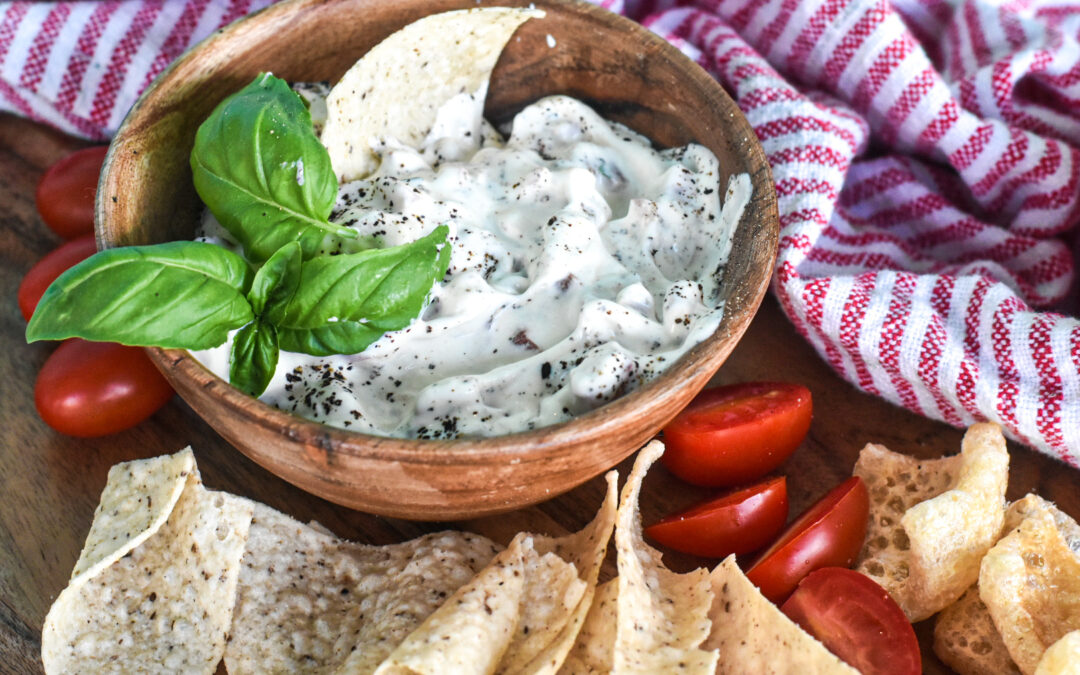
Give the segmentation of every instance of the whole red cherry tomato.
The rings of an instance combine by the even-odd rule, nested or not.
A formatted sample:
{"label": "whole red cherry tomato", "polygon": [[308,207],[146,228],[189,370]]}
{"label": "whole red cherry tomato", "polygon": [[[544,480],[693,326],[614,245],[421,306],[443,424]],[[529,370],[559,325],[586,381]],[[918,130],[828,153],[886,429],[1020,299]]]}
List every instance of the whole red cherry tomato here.
{"label": "whole red cherry tomato", "polygon": [[781,476],[705,501],[680,512],[668,516],[645,530],[645,534],[663,545],[675,550],[700,556],[722,558],[728,555],[748,553],[766,545],[778,534],[785,524],[789,512],[785,478]]}
{"label": "whole red cherry tomato", "polygon": [[799,516],[784,532],[750,567],[746,576],[774,603],[781,603],[805,576],[815,569],[831,566],[849,567],[862,549],[868,524],[869,508],[868,492],[861,478],[854,476],[834,488]]}
{"label": "whole red cherry tomato", "polygon": [[812,412],[811,394],[805,386],[788,383],[743,383],[704,390],[662,430],[666,449],[661,461],[677,476],[690,483],[706,486],[729,486],[743,484],[759,479],[782,464],[799,445],[809,430]]}
{"label": "whole red cherry tomato", "polygon": [[96,252],[95,237],[91,234],[69,241],[50,252],[35,264],[24,277],[18,290],[18,303],[24,319],[28,321],[47,287],[63,272]]}
{"label": "whole red cherry tomato", "polygon": [[802,580],[794,592],[781,608],[786,615],[819,640],[834,654],[864,675],[917,675],[921,672],[921,654],[915,633],[902,610],[881,586],[861,573],[846,568],[829,567],[815,570]]}
{"label": "whole red cherry tomato", "polygon": [[146,355],[142,348],[125,346],[113,343],[88,342],[80,339],[70,339],[61,344],[46,361],[38,375],[35,387],[35,404],[42,419],[55,430],[72,436],[89,437],[108,435],[134,426],[161,408],[173,396],[173,390]]}
{"label": "whole red cherry tomato", "polygon": [[36,203],[38,211],[46,225],[58,235],[66,239],[70,239],[93,232],[94,222],[94,200],[99,176],[108,146],[96,146],[76,151],[51,166],[42,176],[36,190]]}

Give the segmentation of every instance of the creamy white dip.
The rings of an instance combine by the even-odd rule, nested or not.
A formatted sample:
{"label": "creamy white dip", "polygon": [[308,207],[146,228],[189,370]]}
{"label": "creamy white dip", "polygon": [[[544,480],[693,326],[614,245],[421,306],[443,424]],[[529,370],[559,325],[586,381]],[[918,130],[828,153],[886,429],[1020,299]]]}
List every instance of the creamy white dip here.
{"label": "creamy white dip", "polygon": [[[449,272],[433,289],[429,306],[408,328],[386,334],[362,353],[321,358],[282,352],[274,378],[261,399],[274,406],[329,425],[385,436],[436,438],[498,435],[546,426],[588,411],[648,381],[717,329],[722,313],[720,287],[733,233],[752,192],[748,174],[735,175],[721,191],[717,158],[699,144],[656,152],[645,137],[604,119],[580,101],[561,96],[542,99],[519,112],[505,141],[482,117],[483,91],[456,97],[442,108],[434,128],[419,150],[388,140],[377,145],[381,168],[369,178],[341,185],[331,221],[356,229],[363,245],[391,246],[416,240],[441,224],[448,224],[453,248]],[[227,379],[229,344],[194,355],[219,376]],[[232,247],[227,234],[207,215],[203,238]],[[319,97],[308,88],[304,96],[317,99],[312,107],[318,125]]]}

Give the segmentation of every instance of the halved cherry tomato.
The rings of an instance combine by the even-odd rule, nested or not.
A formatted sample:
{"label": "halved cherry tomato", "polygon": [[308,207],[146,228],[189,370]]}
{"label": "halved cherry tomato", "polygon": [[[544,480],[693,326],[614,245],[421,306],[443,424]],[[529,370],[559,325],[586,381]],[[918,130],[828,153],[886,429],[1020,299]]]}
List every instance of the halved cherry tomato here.
{"label": "halved cherry tomato", "polygon": [[811,394],[805,386],[788,383],[745,383],[709,389],[702,392],[663,429],[666,450],[661,460],[674,474],[689,483],[706,486],[730,486],[743,484],[759,479],[783,463],[799,445],[809,430],[812,412]]}
{"label": "halved cherry tomato", "polygon": [[703,502],[680,512],[668,516],[645,530],[645,534],[663,545],[675,550],[700,556],[721,558],[731,554],[741,554],[755,551],[770,542],[784,526],[789,512],[785,478],[781,476]]}
{"label": "halved cherry tomato", "polygon": [[794,592],[781,608],[786,615],[819,640],[834,654],[864,675],[917,675],[921,672],[921,654],[915,633],[902,610],[882,587],[861,573],[845,568],[828,567],[814,571],[802,580]]}
{"label": "halved cherry tomato", "polygon": [[28,321],[47,287],[63,272],[96,252],[96,244],[93,234],[80,237],[64,244],[47,254],[32,267],[24,277],[18,290],[18,304],[24,319]]}
{"label": "halved cherry tomato", "polygon": [[88,342],[80,339],[70,339],[61,344],[46,361],[38,375],[35,387],[35,402],[39,415],[50,426],[61,433],[81,437],[103,436],[124,430],[141,422],[162,407],[173,396],[173,390],[146,355],[142,348],[125,346],[113,343]]}
{"label": "halved cherry tomato", "polygon": [[760,555],[747,572],[747,577],[773,602],[780,603],[794,590],[799,581],[815,569],[832,566],[850,567],[862,548],[868,524],[869,506],[868,492],[861,478],[854,476],[834,488],[798,517],[784,532],[776,542]]}
{"label": "halved cherry tomato", "polygon": [[69,239],[93,232],[94,222],[94,200],[99,176],[108,146],[96,146],[76,151],[51,166],[42,176],[36,190],[36,203],[38,211],[46,225],[62,238]]}

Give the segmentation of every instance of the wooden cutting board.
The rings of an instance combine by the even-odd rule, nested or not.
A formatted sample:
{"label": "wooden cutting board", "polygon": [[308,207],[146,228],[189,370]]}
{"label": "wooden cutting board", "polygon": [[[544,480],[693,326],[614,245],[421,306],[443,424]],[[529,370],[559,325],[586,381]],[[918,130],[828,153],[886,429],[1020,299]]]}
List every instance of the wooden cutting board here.
{"label": "wooden cutting board", "polygon": [[[0,297],[4,298],[0,320],[0,604],[0,673],[40,673],[40,627],[51,603],[66,584],[85,537],[109,468],[117,462],[169,453],[192,445],[206,485],[261,501],[304,521],[316,519],[340,536],[372,544],[387,544],[441,529],[446,525],[386,519],[345,509],[300,491],[255,465],[220,438],[177,397],[153,417],[130,431],[100,439],[73,439],[56,434],[37,417],[33,402],[34,377],[54,346],[24,343],[25,325],[15,301],[20,278],[42,256],[61,242],[39,220],[34,205],[34,188],[44,168],[83,144],[35,123],[0,114]],[[719,383],[758,380],[785,380],[803,383],[813,391],[815,414],[809,437],[781,470],[788,477],[792,514],[796,514],[849,474],[860,448],[871,440],[924,459],[958,452],[962,431],[920,417],[860,392],[839,378],[795,332],[773,299],[768,297],[743,340],[713,381]],[[593,515],[605,490],[599,478],[551,501],[505,515],[452,524],[506,543],[519,530],[558,534],[581,528]],[[1080,472],[1011,442],[1012,464],[1008,497],[1013,499],[1035,490],[1075,517],[1080,516]],[[683,485],[658,465],[647,478],[640,502],[645,524],[707,495],[707,491]],[[926,673],[949,673],[930,652],[932,620],[917,624]],[[683,571],[713,562],[670,553],[664,559],[673,568]],[[632,457],[618,467],[621,477],[628,473]]]}

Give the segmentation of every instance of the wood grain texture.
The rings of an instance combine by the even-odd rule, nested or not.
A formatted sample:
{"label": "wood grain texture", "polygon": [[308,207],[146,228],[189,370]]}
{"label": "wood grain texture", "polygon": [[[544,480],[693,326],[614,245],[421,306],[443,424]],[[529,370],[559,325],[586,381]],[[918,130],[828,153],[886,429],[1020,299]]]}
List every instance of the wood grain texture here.
{"label": "wood grain texture", "polygon": [[[40,629],[49,606],[65,585],[88,530],[110,466],[117,462],[169,453],[192,444],[207,485],[259,500],[302,520],[316,519],[341,536],[374,544],[398,542],[447,525],[376,517],[341,507],[304,492],[267,472],[231,447],[178,398],[136,429],[102,439],[70,439],[54,433],[37,418],[33,405],[33,379],[53,346],[48,344],[27,345],[22,337],[25,326],[14,299],[19,281],[36,260],[60,243],[41,223],[33,207],[33,190],[44,168],[81,144],[32,123],[0,114],[0,294],[7,299],[0,307],[0,497],[0,673],[40,673]],[[792,328],[770,297],[752,322],[747,333],[714,379],[716,384],[759,379],[791,380],[807,384],[815,399],[815,416],[809,437],[781,469],[788,477],[792,513],[797,513],[849,474],[861,445],[872,441],[925,459],[958,452],[963,432],[915,415],[860,392],[838,378]],[[588,522],[603,497],[604,484],[598,477],[550,501],[501,515],[450,524],[507,542],[516,531],[527,530],[557,535],[578,529]],[[1012,459],[1008,497],[1013,500],[1033,490],[1052,500],[1073,517],[1080,517],[1080,472],[1011,442]],[[642,492],[643,520],[648,523],[707,494],[704,490],[684,485],[658,465],[648,476]],[[924,672],[934,675],[949,673],[930,652],[932,619],[915,626],[924,652]],[[664,558],[671,567],[685,571],[708,561],[668,553]],[[617,467],[624,478],[632,460],[627,458]],[[614,571],[609,559],[604,578]]]}
{"label": "wood grain texture", "polygon": [[[771,174],[760,145],[741,113],[715,80],[663,39],[624,18],[572,0],[536,1],[548,15],[528,21],[512,38],[493,75],[487,111],[494,120],[506,120],[530,102],[555,93],[572,94],[666,147],[696,141],[709,147],[720,160],[719,190],[725,191],[730,174],[749,173],[754,189],[734,237],[721,293],[726,310],[718,330],[651,383],[599,409],[562,424],[497,438],[444,441],[390,439],[331,428],[273,408],[240,393],[181,351],[149,350],[180,395],[218,432],[256,462],[306,490],[343,505],[389,516],[444,520],[503,512],[552,497],[600,474],[646,442],[705,385],[743,333],[766,290],[776,250],[778,219]],[[197,127],[219,101],[267,69],[293,81],[336,80],[367,49],[401,26],[433,12],[477,6],[473,0],[336,1],[295,0],[275,5],[221,31],[174,63],[136,104],[114,139],[102,176],[97,205],[98,239],[102,245],[154,243],[192,236],[202,207],[192,189],[188,159]],[[547,35],[555,35],[556,47],[548,46]]]}

